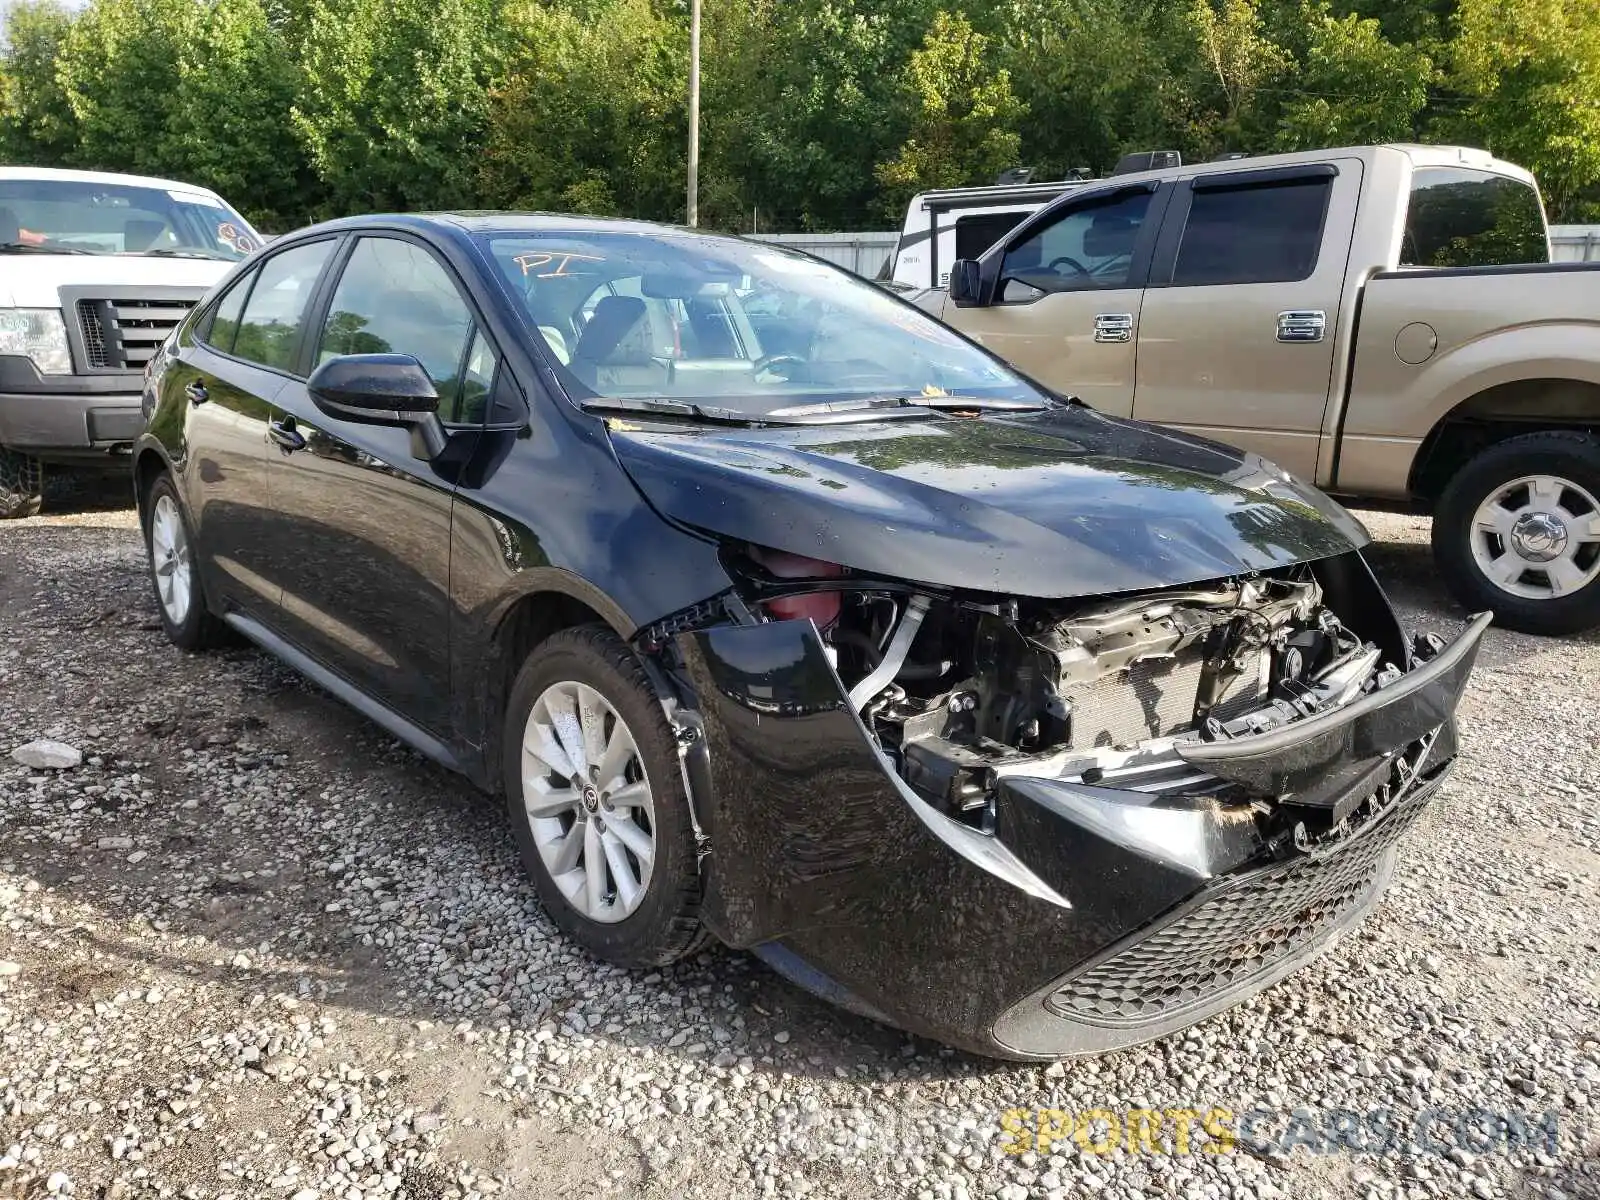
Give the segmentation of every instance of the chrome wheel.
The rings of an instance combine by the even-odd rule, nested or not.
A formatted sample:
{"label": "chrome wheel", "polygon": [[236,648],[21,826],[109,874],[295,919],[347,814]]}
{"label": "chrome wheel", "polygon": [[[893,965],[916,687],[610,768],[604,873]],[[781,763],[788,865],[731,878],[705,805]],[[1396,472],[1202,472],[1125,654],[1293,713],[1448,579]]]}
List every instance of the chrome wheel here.
{"label": "chrome wheel", "polygon": [[532,706],[522,739],[522,799],[537,851],[552,880],[575,909],[588,919],[606,924],[621,921],[637,910],[647,892],[656,855],[655,815],[652,791],[633,734],[613,706],[595,689],[577,682],[559,682],[545,689]]}
{"label": "chrome wheel", "polygon": [[170,624],[181,627],[187,619],[192,601],[192,576],[189,545],[177,503],[170,495],[163,494],[157,499],[152,516],[150,530],[150,554],[159,600]]}
{"label": "chrome wheel", "polygon": [[1472,557],[1486,578],[1502,591],[1521,598],[1541,600],[1571,596],[1600,576],[1600,504],[1585,488],[1558,476],[1541,474],[1521,477],[1501,486],[1478,507],[1471,526]]}

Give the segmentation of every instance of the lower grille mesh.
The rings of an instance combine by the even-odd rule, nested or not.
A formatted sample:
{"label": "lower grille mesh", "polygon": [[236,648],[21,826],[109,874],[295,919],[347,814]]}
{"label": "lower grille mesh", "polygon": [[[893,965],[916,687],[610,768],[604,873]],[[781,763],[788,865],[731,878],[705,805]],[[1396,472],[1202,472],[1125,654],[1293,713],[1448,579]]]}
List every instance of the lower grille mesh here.
{"label": "lower grille mesh", "polygon": [[1299,859],[1254,875],[1200,903],[1112,957],[1066,981],[1048,997],[1047,1006],[1059,1016],[1099,1025],[1136,1026],[1150,1023],[1222,993],[1242,988],[1300,949],[1320,939],[1368,895],[1376,881],[1382,857],[1420,812],[1422,805],[1405,800],[1375,828],[1325,857]]}

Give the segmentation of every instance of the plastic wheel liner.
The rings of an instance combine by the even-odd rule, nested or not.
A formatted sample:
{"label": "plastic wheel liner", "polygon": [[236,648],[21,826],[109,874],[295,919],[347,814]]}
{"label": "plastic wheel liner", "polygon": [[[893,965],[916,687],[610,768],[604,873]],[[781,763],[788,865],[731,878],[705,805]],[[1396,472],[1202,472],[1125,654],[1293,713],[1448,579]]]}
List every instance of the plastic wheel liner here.
{"label": "plastic wheel liner", "polygon": [[[1159,1037],[1237,1003],[1317,953],[1375,904],[1393,866],[1396,839],[1438,785],[1455,753],[1454,713],[1490,618],[1486,616],[1389,685],[1334,711],[1264,734],[1193,744],[1184,755],[1215,775],[1271,790],[1291,818],[1272,836],[1253,818],[1201,796],[1161,795],[1022,776],[1001,779],[991,834],[956,821],[917,796],[870,738],[809,619],[706,629],[677,636],[704,737],[683,739],[698,814],[708,845],[704,918],[724,942],[752,950],[793,981],[852,1010],[976,1052],[1012,1058],[1049,1058],[1110,1050]],[[1315,813],[1337,813],[1340,820],[1325,837],[1309,833]]]}

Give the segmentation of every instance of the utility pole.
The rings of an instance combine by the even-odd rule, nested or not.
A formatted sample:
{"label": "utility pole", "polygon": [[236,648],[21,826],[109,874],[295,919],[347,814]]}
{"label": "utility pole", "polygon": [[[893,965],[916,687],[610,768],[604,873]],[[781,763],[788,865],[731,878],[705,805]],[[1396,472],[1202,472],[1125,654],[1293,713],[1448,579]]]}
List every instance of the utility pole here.
{"label": "utility pole", "polygon": [[698,194],[700,66],[701,0],[691,0],[690,60],[689,69],[689,142],[688,151],[686,223],[692,227],[698,225]]}

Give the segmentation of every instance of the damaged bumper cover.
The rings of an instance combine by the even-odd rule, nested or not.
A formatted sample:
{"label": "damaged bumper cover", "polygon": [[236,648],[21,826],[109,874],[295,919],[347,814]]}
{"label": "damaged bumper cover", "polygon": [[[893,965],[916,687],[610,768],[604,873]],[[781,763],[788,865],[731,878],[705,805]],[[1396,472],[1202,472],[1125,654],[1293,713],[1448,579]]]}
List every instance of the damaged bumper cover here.
{"label": "damaged bumper cover", "polygon": [[854,1011],[984,1054],[1031,1060],[1103,1052],[1163,1036],[1236,1004],[1314,956],[1376,903],[1394,866],[1396,841],[1438,786],[1455,753],[1454,713],[1489,620],[1482,616],[1454,642],[1368,697],[1268,732],[1191,744],[1179,751],[1191,764],[1271,799],[1272,821],[1250,806],[1225,806],[1206,796],[1158,794],[1008,774],[996,792],[992,833],[958,822],[920,798],[869,737],[809,620],[683,632],[676,640],[698,701],[700,736],[686,749],[686,764],[709,845],[703,917],[723,941],[750,949],[801,985]]}

